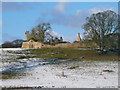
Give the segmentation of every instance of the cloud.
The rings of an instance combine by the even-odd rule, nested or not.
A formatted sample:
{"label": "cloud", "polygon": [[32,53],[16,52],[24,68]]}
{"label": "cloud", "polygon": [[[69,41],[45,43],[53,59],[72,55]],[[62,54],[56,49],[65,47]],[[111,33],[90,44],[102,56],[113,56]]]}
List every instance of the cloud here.
{"label": "cloud", "polygon": [[60,33],[53,31],[55,30],[50,30],[46,32],[50,33],[52,36],[56,37],[60,37],[64,35],[58,34]]}
{"label": "cloud", "polygon": [[91,14],[100,12],[108,10],[111,10],[117,12],[114,8],[104,7],[96,7],[98,8],[93,8],[88,11],[92,13]]}
{"label": "cloud", "polygon": [[[47,16],[40,16],[38,20],[36,21],[39,23],[46,22],[50,22],[52,24],[57,25],[64,26],[69,29],[74,29],[72,30],[77,29],[81,29],[83,24],[85,23],[86,19],[87,16],[88,18],[91,14],[101,12],[107,10],[112,10],[116,12],[116,10],[114,8],[110,7],[105,7],[107,6],[103,7],[99,7],[93,8],[86,10],[79,9],[77,10],[73,13],[68,13],[67,9],[68,10],[69,9],[73,7],[71,7],[69,8],[69,3],[61,2],[60,2],[56,5],[55,5],[51,12],[47,13]],[[51,18],[48,18],[49,17]]]}
{"label": "cloud", "polygon": [[16,11],[21,10],[25,10],[30,8],[30,4],[32,3],[22,2],[3,2],[2,5],[2,10],[5,11],[12,11],[10,10]]}
{"label": "cloud", "polygon": [[64,12],[66,7],[66,3],[64,2],[60,2],[53,8],[57,11],[60,12]]}
{"label": "cloud", "polygon": [[2,2],[0,2],[0,11],[2,11]]}
{"label": "cloud", "polygon": [[62,25],[72,29],[76,29],[81,28],[81,25],[85,22],[85,18],[88,16],[88,12],[80,10],[76,10],[76,12],[72,14],[66,15],[68,14],[60,13],[59,13],[55,11],[52,12],[52,18],[53,19],[47,20],[53,24]]}
{"label": "cloud", "polygon": [[71,2],[73,0],[56,0],[59,2]]}
{"label": "cloud", "polygon": [[2,20],[0,20],[0,26],[2,26]]}
{"label": "cloud", "polygon": [[[58,3],[53,7],[51,11],[43,12],[45,11],[42,12],[40,16],[37,20],[38,23],[49,22],[53,24],[58,24],[58,25],[64,22],[62,21],[64,20],[66,16],[65,15],[65,10],[67,7],[67,3],[63,2],[60,2]],[[48,19],[47,17],[52,17]]]}
{"label": "cloud", "polygon": [[77,34],[76,36],[74,35],[68,35],[70,36],[64,35],[66,36],[63,36],[64,41],[67,41],[72,42],[76,40],[77,40]]}

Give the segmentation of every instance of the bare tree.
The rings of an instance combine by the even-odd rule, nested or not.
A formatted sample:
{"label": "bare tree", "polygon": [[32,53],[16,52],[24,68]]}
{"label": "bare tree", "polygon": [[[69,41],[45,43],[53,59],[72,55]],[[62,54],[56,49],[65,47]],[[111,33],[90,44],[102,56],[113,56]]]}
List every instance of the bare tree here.
{"label": "bare tree", "polygon": [[84,31],[85,29],[86,38],[88,38],[94,41],[100,48],[102,51],[105,47],[107,38],[105,37],[108,35],[114,33],[118,30],[118,16],[114,11],[108,10],[106,11],[100,12],[96,14],[92,14],[91,16],[86,18],[86,24],[83,25]]}
{"label": "bare tree", "polygon": [[51,29],[50,23],[42,23],[44,24],[39,24],[36,28],[37,34],[36,32],[36,36],[39,42],[44,42],[46,35],[46,31],[50,29]]}
{"label": "bare tree", "polygon": [[26,36],[27,41],[28,40],[33,39],[36,41],[42,42],[43,43],[45,39],[46,35],[46,31],[51,29],[51,27],[49,23],[43,23],[41,24],[40,24],[31,30],[31,32],[27,31],[25,32]]}

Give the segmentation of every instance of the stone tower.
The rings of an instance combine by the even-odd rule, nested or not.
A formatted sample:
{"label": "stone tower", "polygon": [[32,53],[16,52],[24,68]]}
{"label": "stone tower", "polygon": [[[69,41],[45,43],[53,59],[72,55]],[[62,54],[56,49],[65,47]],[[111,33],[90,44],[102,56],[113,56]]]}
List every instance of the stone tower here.
{"label": "stone tower", "polygon": [[30,36],[29,31],[27,31],[25,32],[26,40],[29,40],[30,38]]}
{"label": "stone tower", "polygon": [[78,33],[77,36],[77,40],[78,42],[81,41],[80,33]]}

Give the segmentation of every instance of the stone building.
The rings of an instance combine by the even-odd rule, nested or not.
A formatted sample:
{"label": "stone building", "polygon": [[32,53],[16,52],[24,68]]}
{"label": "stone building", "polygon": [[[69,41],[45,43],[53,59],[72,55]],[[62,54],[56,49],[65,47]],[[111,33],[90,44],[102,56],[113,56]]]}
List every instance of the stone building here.
{"label": "stone building", "polygon": [[31,40],[27,42],[23,42],[22,44],[22,48],[41,48],[42,47],[42,43],[38,42],[33,41],[35,40]]}

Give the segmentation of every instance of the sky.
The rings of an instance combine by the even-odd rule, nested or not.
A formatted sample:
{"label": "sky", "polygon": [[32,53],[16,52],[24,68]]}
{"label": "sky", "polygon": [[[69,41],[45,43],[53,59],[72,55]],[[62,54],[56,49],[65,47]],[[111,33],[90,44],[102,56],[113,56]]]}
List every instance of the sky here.
{"label": "sky", "polygon": [[84,29],[82,27],[84,23],[85,25],[86,19],[87,16],[88,18],[91,14],[101,12],[107,10],[112,10],[116,12],[117,12],[118,7],[118,3],[116,2],[2,2],[2,19],[0,19],[0,27],[2,27],[2,40],[0,37],[0,44],[7,41],[12,41],[16,39],[21,39],[25,40],[25,31],[29,31],[36,26],[41,23],[45,23],[49,22],[51,24],[53,35],[55,35],[59,37],[62,36],[65,41],[69,41],[72,42],[76,40],[77,38],[77,33],[80,33],[82,38],[83,38]]}

